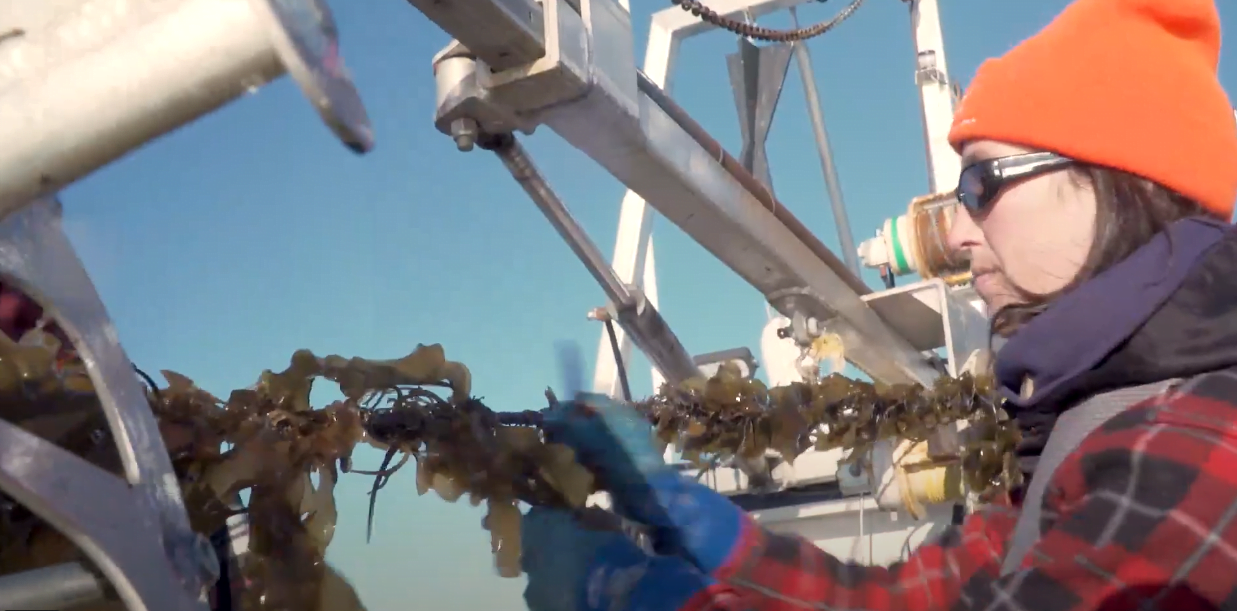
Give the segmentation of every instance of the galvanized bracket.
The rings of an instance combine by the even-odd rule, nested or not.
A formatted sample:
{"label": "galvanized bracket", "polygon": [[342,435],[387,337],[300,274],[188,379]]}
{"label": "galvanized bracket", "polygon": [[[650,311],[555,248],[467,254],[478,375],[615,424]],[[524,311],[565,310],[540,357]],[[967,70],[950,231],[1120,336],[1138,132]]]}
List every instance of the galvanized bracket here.
{"label": "galvanized bracket", "polygon": [[739,162],[768,188],[772,189],[771,175],[765,146],[792,58],[793,45],[779,43],[762,46],[758,46],[744,38],[738,40],[739,51],[726,57],[731,84],[740,121],[742,144]]}

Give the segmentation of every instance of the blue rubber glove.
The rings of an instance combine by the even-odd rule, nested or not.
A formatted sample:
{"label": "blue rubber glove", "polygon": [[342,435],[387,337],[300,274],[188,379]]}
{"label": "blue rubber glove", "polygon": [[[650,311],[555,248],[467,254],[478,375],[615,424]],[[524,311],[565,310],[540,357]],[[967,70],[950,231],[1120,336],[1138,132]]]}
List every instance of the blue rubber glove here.
{"label": "blue rubber glove", "polygon": [[621,491],[627,487],[641,484],[649,475],[669,469],[662,454],[654,448],[651,424],[631,407],[614,401],[604,395],[582,394],[574,400],[561,403],[545,412],[543,426],[553,440],[567,445],[575,450],[578,461],[602,475],[610,491]]}
{"label": "blue rubber glove", "polygon": [[725,564],[739,541],[745,518],[741,509],[708,487],[686,478],[665,463],[663,455],[654,448],[652,425],[631,407],[598,395],[583,395],[575,401],[563,403],[547,412],[544,420],[547,433],[556,441],[574,448],[579,462],[600,475],[618,514],[653,528],[654,544],[659,551],[681,555],[709,574]]}
{"label": "blue rubber glove", "polygon": [[524,595],[529,611],[678,611],[693,597],[715,582],[681,558],[648,555],[619,533],[586,530],[579,526],[569,512],[534,507],[522,520],[522,566],[529,580]]}

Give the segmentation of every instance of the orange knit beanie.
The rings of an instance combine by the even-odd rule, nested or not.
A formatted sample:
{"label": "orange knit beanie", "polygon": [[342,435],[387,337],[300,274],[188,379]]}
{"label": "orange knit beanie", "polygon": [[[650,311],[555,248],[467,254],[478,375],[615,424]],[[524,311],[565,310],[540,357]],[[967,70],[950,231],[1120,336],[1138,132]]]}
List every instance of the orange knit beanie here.
{"label": "orange knit beanie", "polygon": [[1216,0],[1076,0],[1047,27],[1000,58],[983,63],[957,109],[948,139],[956,150],[968,141],[986,139],[1054,152],[1077,160],[1123,170],[1153,181],[1186,196],[1225,219],[1231,218],[1237,196],[1237,125],[1233,108],[1217,77],[1221,35]]}

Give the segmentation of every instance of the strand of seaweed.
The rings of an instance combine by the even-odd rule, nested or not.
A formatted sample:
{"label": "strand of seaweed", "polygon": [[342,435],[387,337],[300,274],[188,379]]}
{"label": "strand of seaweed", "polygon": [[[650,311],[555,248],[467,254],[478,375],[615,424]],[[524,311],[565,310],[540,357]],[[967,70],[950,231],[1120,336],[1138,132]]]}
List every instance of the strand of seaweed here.
{"label": "strand of seaweed", "polygon": [[[519,503],[580,509],[597,487],[592,473],[578,463],[568,447],[545,440],[540,411],[496,412],[471,395],[471,374],[464,365],[447,360],[441,345],[429,345],[397,360],[350,359],[296,351],[284,372],[263,371],[254,387],[234,391],[223,401],[176,372],[162,371],[166,386],[148,394],[179,477],[191,522],[199,533],[215,533],[232,514],[246,513],[250,526],[250,548],[242,567],[244,608],[259,611],[349,611],[363,609],[357,594],[324,560],[338,519],[333,489],[341,471],[373,476],[369,519],[372,526],[376,494],[407,461],[415,461],[418,493],[433,491],[451,503],[467,495],[472,505],[487,504],[486,526],[500,576],[519,576]],[[661,443],[678,445],[686,457],[703,465],[773,451],[790,461],[807,449],[846,448],[856,457],[884,437],[925,438],[932,427],[964,419],[976,433],[961,459],[973,491],[1006,485],[1016,473],[1009,458],[1018,435],[986,382],[968,377],[943,378],[930,389],[914,386],[880,387],[835,376],[772,390],[725,369],[711,379],[690,381],[633,406],[651,422]],[[92,387],[81,365],[55,363],[55,339],[39,336],[16,343],[0,338],[0,388],[6,417],[112,471],[119,470]],[[0,573],[66,561],[76,550],[45,525],[11,503],[0,508]],[[318,410],[310,406],[310,391],[317,378],[336,383],[344,398]],[[363,442],[384,451],[383,465],[375,472],[353,469],[352,453]],[[54,415],[74,416],[78,420],[52,423]],[[240,493],[248,492],[248,505],[237,508]]]}

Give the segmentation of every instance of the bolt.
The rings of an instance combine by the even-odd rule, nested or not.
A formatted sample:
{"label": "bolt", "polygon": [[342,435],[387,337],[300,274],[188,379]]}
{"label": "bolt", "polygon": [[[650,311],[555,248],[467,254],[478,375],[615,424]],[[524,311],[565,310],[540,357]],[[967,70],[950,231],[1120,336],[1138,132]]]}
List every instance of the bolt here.
{"label": "bolt", "polygon": [[466,117],[453,120],[450,126],[451,135],[456,143],[458,149],[462,152],[468,152],[474,149],[479,133],[479,127],[476,121]]}

